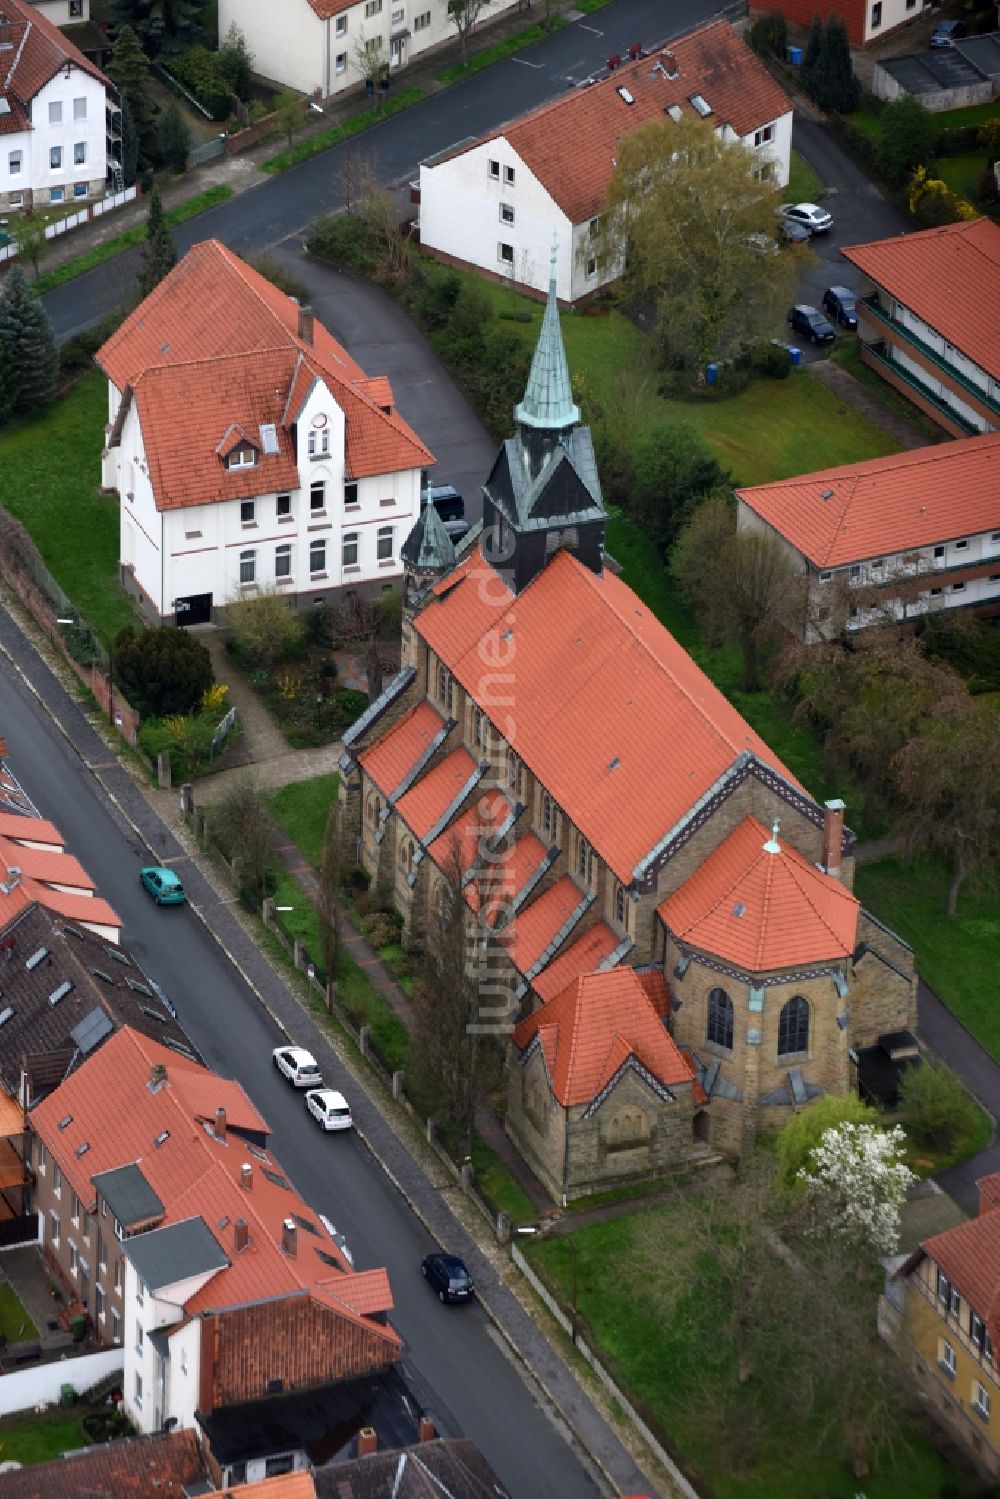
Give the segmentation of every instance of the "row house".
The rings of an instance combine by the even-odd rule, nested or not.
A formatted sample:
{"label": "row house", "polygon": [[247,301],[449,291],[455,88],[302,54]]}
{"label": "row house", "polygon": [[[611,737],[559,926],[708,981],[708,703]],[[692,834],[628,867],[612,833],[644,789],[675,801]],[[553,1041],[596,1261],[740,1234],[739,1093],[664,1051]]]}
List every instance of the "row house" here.
{"label": "row house", "polygon": [[[198,1427],[214,1448],[213,1422],[221,1412],[253,1442],[251,1461],[230,1441],[219,1464],[223,1482],[244,1481],[309,1465],[305,1450],[270,1451],[251,1412],[278,1393],[286,1410],[296,1397],[315,1402],[329,1387],[374,1380],[393,1367],[402,1342],[386,1320],[393,1303],[385,1269],[355,1271],[328,1224],[302,1201],[268,1147],[269,1127],[240,1085],[126,1027],[29,1112],[36,1196],[46,1259],[91,1319],[100,1342],[124,1349],[124,1407],[139,1433]],[[361,1403],[356,1425],[366,1424]]]}
{"label": "row house", "polygon": [[1000,342],[988,310],[1000,304],[1000,227],[985,217],[842,249],[843,256],[861,272],[862,282],[857,301],[858,329],[863,360],[899,392],[954,437],[990,432],[1000,429]]}
{"label": "row house", "polygon": [[802,631],[806,640],[954,608],[994,611],[1000,601],[1000,431],[855,463],[736,491],[739,528],[761,531],[779,538],[808,588]]}
{"label": "row house", "polygon": [[[406,542],[402,670],[344,737],[339,798],[378,897],[402,912],[406,941],[419,946],[457,908],[474,932],[481,1028],[514,1038],[508,1102],[509,1127],[559,1197],[664,1169],[662,1103],[685,1115],[687,1151],[706,1144],[737,1154],[813,1096],[855,1088],[866,1050],[888,1033],[911,1030],[916,1019],[912,953],[872,920],[852,894],[853,845],[839,801],[821,808],[622,580],[604,548],[606,518],[591,439],[572,397],[553,276],[526,392],[484,490],[484,520],[456,552],[431,506]],[[556,1076],[577,1032],[604,1039],[601,1061],[570,1085]],[[624,966],[659,976],[614,992],[579,980]],[[617,1006],[628,1022],[590,1025],[588,1012]],[[545,1141],[526,1148],[528,1115],[542,1122]],[[531,1058],[544,1063],[546,1091],[525,1073]],[[652,1018],[671,1046],[650,1047]],[[675,1129],[672,1160],[686,1158]]]}
{"label": "row house", "polygon": [[0,212],[83,202],[105,194],[112,117],[109,84],[99,68],[35,6],[24,0],[0,0]]}
{"label": "row house", "polygon": [[36,903],[57,918],[67,919],[113,944],[119,943],[122,921],[108,902],[97,894],[95,884],[78,859],[67,850],[62,834],[51,822],[38,816],[0,811],[0,931],[4,931],[24,911]]}
{"label": "row house", "polygon": [[995,1350],[1000,1346],[1000,1174],[979,1179],[979,1216],[921,1243],[897,1271],[888,1288],[890,1304],[897,1300],[894,1289],[901,1293],[903,1357],[913,1375],[916,1388],[930,1410],[982,1472],[995,1481],[1000,1475],[1000,1381]]}
{"label": "row house", "polygon": [[[361,85],[372,73],[363,56],[368,49],[390,87],[407,63],[458,37],[447,0],[285,0],[280,9],[265,0],[219,0],[219,35],[224,37],[233,23],[242,31],[255,58],[258,73],[274,82],[328,102]],[[480,18],[485,25],[518,4],[521,0],[493,0]]]}
{"label": "row house", "polygon": [[487,136],[421,165],[419,222],[421,247],[449,263],[470,265],[543,293],[547,290],[550,246],[557,241],[557,291],[561,302],[570,303],[590,296],[621,273],[621,264],[600,263],[601,218],[621,138],[648,124],[692,115],[706,120],[727,143],[740,143],[781,189],[789,180],[792,127],[792,102],[754,54],[725,21],[716,21],[670,43],[669,49],[625,64],[597,83],[570,92]]}
{"label": "row house", "polygon": [[402,574],[400,546],[418,511],[422,470],[435,460],[398,413],[387,378],[369,378],[304,306],[284,294],[216,240],[196,245],[98,351],[97,362],[109,379],[109,416],[102,465],[103,486],[120,497],[120,571],[123,584],[148,620],[189,625],[210,621],[231,600],[272,587],[300,609],[352,592],[383,593],[399,585]]}

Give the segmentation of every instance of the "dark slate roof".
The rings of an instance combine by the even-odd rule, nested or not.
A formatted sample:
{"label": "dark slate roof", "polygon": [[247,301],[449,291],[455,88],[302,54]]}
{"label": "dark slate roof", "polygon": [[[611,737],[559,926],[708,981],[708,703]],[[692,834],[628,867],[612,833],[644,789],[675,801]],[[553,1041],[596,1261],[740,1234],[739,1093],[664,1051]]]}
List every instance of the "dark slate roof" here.
{"label": "dark slate roof", "polygon": [[35,1464],[4,1475],[0,1481],[3,1499],[149,1499],[154,1493],[157,1499],[182,1499],[191,1486],[204,1479],[207,1471],[194,1430],[185,1430],[147,1436],[86,1448],[55,1460]]}
{"label": "dark slate roof", "polygon": [[118,1222],[126,1229],[160,1218],[164,1215],[164,1205],[146,1180],[139,1166],[135,1164],[128,1164],[92,1177],[93,1185],[105,1200]]}
{"label": "dark slate roof", "polygon": [[[14,946],[0,964],[0,1086],[9,1094],[16,1093],[25,1059],[31,1059],[27,1068],[33,1082],[32,1101],[37,1102],[116,1028],[126,1025],[164,1044],[179,1047],[199,1061],[195,1047],[129,952],[33,903],[3,930]],[[45,955],[29,969],[26,961],[43,950]]]}
{"label": "dark slate roof", "polygon": [[467,1439],[438,1439],[400,1451],[383,1451],[346,1463],[333,1464],[315,1471],[313,1475],[317,1499],[512,1499],[476,1445]]}
{"label": "dark slate roof", "polygon": [[180,1223],[137,1235],[124,1243],[124,1251],[144,1284],[153,1292],[187,1278],[225,1268],[230,1262],[201,1218],[193,1218]]}
{"label": "dark slate roof", "polygon": [[567,525],[606,520],[599,477],[589,427],[577,427],[558,438],[521,430],[504,442],[485,488],[498,508],[519,532],[548,529],[554,521]]}
{"label": "dark slate roof", "polygon": [[454,565],[456,558],[455,548],[435,505],[427,499],[418,519],[404,541],[401,552],[403,562],[419,570],[435,570],[446,571]]}
{"label": "dark slate roof", "polygon": [[218,1463],[252,1460],[291,1450],[305,1450],[316,1467],[355,1456],[357,1431],[365,1425],[375,1428],[380,1446],[397,1449],[415,1444],[418,1434],[414,1412],[420,1406],[396,1368],[374,1378],[369,1376],[288,1394],[278,1394],[248,1403],[218,1408],[207,1414],[197,1414]]}

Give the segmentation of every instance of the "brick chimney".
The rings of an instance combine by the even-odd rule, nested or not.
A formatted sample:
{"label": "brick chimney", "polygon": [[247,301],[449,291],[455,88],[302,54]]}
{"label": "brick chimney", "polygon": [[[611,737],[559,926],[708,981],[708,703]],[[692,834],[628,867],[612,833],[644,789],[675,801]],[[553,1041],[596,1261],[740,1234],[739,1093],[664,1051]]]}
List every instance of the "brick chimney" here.
{"label": "brick chimney", "polygon": [[434,1440],[437,1435],[435,1424],[433,1418],[428,1414],[423,1414],[420,1418],[418,1428],[418,1439],[420,1443],[424,1443]]}
{"label": "brick chimney", "polygon": [[296,1257],[297,1251],[297,1228],[293,1219],[287,1217],[282,1224],[282,1249],[290,1257]]}
{"label": "brick chimney", "polygon": [[239,1254],[247,1248],[249,1241],[249,1231],[247,1221],[241,1217],[234,1222],[234,1248],[236,1253]]}
{"label": "brick chimney", "polygon": [[151,1065],[149,1083],[150,1088],[155,1089],[167,1081],[167,1067],[162,1063],[155,1063]]}
{"label": "brick chimney", "polygon": [[311,345],[313,341],[314,331],[314,315],[311,306],[307,304],[300,304],[298,308],[298,336],[304,342]]}
{"label": "brick chimney", "polygon": [[826,872],[833,877],[840,879],[844,824],[845,804],[841,799],[832,799],[825,803],[821,862]]}
{"label": "brick chimney", "polygon": [[378,1447],[378,1438],[375,1429],[369,1426],[360,1428],[357,1437],[357,1457],[363,1457],[375,1453]]}
{"label": "brick chimney", "polygon": [[226,1111],[224,1107],[220,1106],[216,1110],[214,1132],[220,1139],[225,1140],[226,1136]]}
{"label": "brick chimney", "polygon": [[253,1176],[252,1166],[248,1163],[244,1163],[241,1167],[240,1181],[243,1188],[247,1191],[252,1190]]}

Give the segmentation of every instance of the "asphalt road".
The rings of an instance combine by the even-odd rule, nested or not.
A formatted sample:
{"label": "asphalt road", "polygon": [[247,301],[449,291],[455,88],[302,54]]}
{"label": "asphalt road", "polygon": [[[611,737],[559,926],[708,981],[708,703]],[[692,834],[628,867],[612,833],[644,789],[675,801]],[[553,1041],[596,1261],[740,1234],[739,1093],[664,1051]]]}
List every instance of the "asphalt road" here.
{"label": "asphalt road", "polygon": [[[420,1258],[436,1246],[356,1136],[323,1135],[305,1113],[303,1099],[272,1070],[270,1051],[283,1037],[193,912],[183,908],[157,908],[141,890],[136,872],[149,857],[114,811],[91,774],[11,668],[0,655],[0,703],[11,768],[42,813],[55,822],[104,895],[124,918],[123,940],[173,1000],[182,1021],[209,1066],[242,1082],[269,1122],[273,1149],[307,1203],[330,1218],[345,1235],[359,1269],[386,1264],[397,1305],[391,1319],[408,1344],[403,1362],[423,1406],[434,1414],[442,1431],[473,1437],[517,1499],[592,1499],[601,1492],[586,1460],[540,1406],[478,1306],[442,1308],[419,1274]],[[348,1075],[325,1079],[357,1098],[354,1082]]]}
{"label": "asphalt road", "polygon": [[[173,237],[180,255],[201,239],[217,237],[238,253],[273,246],[302,231],[316,216],[343,206],[344,170],[350,151],[355,164],[361,155],[371,159],[381,182],[392,183],[415,177],[420,161],[479,135],[547,100],[603,67],[610,53],[624,54],[634,41],[647,46],[687,31],[718,12],[718,0],[621,0],[560,30],[538,44],[384,121],[352,144],[335,147],[231,199],[176,230]],[[45,295],[44,301],[60,341],[88,327],[120,305],[123,288],[135,282],[138,252],[132,252],[73,280]]]}

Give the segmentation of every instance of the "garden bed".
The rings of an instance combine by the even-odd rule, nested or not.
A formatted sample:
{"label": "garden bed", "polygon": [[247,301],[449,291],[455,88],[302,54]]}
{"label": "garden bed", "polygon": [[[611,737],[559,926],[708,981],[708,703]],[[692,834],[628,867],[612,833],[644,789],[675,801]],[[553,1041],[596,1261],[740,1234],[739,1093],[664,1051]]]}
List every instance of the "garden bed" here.
{"label": "garden bed", "polygon": [[272,665],[261,662],[231,638],[226,641],[226,652],[243,673],[289,743],[296,750],[335,742],[369,705],[367,695],[354,689],[337,686],[337,668],[329,647],[305,640],[282,660]]}

